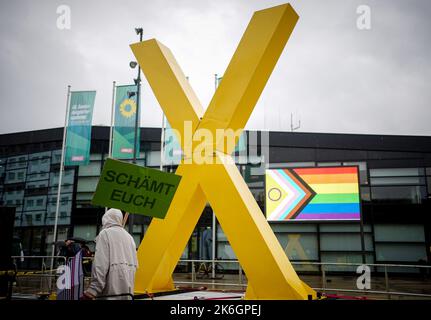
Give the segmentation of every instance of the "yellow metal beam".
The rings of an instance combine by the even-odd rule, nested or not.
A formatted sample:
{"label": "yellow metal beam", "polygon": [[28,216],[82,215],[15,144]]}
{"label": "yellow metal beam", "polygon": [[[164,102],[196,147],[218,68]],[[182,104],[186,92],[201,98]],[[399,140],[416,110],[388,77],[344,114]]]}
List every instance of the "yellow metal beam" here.
{"label": "yellow metal beam", "polygon": [[[306,299],[309,294],[315,296],[314,291],[304,284],[298,277],[260,209],[229,155],[235,146],[225,146],[221,138],[210,141],[217,151],[206,156],[209,163],[201,164],[194,162],[190,164],[182,163],[176,172],[183,177],[167,214],[164,220],[153,219],[138,250],[139,268],[137,272],[135,288],[136,292],[155,292],[173,289],[172,274],[179,259],[208,200],[213,208],[249,280],[249,286],[246,293],[247,299]],[[242,130],[248,119],[294,27],[298,17],[290,5],[286,4],[255,13],[236,51],[221,83],[204,116],[201,105],[169,49],[154,39],[131,45],[132,50],[137,59],[172,127],[178,130],[181,144],[188,158],[197,154],[199,146],[191,141],[191,137],[184,137],[184,129],[189,126],[192,132],[198,134],[204,129],[217,138],[217,130]],[[222,164],[207,164],[216,162]]]}
{"label": "yellow metal beam", "polygon": [[[215,136],[216,129],[223,129],[242,130],[245,126],[287,42],[297,22],[299,17],[290,4],[285,4],[255,12],[236,50],[210,103],[198,128],[206,128],[211,130]],[[221,141],[217,141],[217,150],[230,154],[234,150]],[[239,141],[240,131],[236,138],[235,144]]]}

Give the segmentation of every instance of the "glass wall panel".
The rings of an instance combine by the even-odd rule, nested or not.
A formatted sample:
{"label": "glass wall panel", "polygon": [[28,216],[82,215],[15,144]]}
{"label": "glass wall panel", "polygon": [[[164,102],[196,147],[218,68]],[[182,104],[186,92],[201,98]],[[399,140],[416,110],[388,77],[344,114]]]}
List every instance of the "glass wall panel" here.
{"label": "glass wall panel", "polygon": [[295,233],[296,234],[288,233],[276,233],[276,236],[280,243],[280,244],[288,256],[291,261],[297,261],[318,260],[318,242],[316,234],[307,233],[303,234]]}
{"label": "glass wall panel", "polygon": [[152,167],[160,166],[160,151],[149,151],[147,154],[147,166]]}
{"label": "glass wall panel", "polygon": [[47,172],[43,173],[36,173],[28,174],[27,177],[26,181],[36,181],[45,180],[49,179],[49,173]]}
{"label": "glass wall panel", "polygon": [[47,197],[46,195],[44,196],[36,196],[26,197],[24,203],[24,211],[44,210],[46,209],[46,205]]}
{"label": "glass wall panel", "polygon": [[87,165],[85,165],[79,166],[79,171],[78,175],[81,177],[82,176],[100,176],[101,170],[101,162],[97,161],[92,161]]}
{"label": "glass wall panel", "polygon": [[96,189],[99,179],[99,177],[81,177],[78,179],[77,192],[94,192]]}
{"label": "glass wall panel", "polygon": [[287,232],[296,233],[317,232],[317,225],[313,224],[301,224],[281,223],[270,223],[271,229],[275,232]]}
{"label": "glass wall panel", "polygon": [[6,171],[5,184],[20,183],[25,181],[26,175],[26,169],[24,168],[22,169],[21,169],[10,171]]}
{"label": "glass wall panel", "polygon": [[28,168],[27,174],[39,173],[44,172],[48,172],[50,171],[50,167],[51,153],[49,152],[44,152],[40,153],[37,153],[29,155]]}
{"label": "glass wall panel", "polygon": [[423,175],[424,173],[424,169],[422,168],[385,168],[383,169],[370,169],[370,176],[373,177],[387,177],[394,176],[392,177],[411,176],[416,176]]}
{"label": "glass wall panel", "polygon": [[422,202],[422,199],[426,199],[426,192],[424,187],[416,186],[393,186],[389,187],[371,187],[372,197],[372,201],[380,201],[404,203],[411,203],[418,204]]}
{"label": "glass wall panel", "polygon": [[22,221],[21,225],[22,227],[29,226],[40,226],[45,225],[45,216],[46,212],[45,210],[41,211],[35,211],[23,212],[22,217]]}
{"label": "glass wall panel", "polygon": [[318,162],[317,165],[319,167],[326,167],[337,166],[341,166],[341,162]]}
{"label": "glass wall panel", "polygon": [[408,244],[380,243],[376,243],[376,257],[379,262],[417,262],[422,259],[426,259],[426,249],[425,245],[417,244]]}
{"label": "glass wall panel", "polygon": [[[70,217],[72,205],[72,194],[61,194],[60,201],[59,215],[58,224],[70,224]],[[54,224],[55,220],[56,210],[56,206],[57,196],[55,195],[48,196],[47,214],[46,223],[50,225]]]}
{"label": "glass wall panel", "polygon": [[424,225],[409,225],[387,224],[389,225],[376,224],[374,227],[375,241],[386,241],[409,242],[424,242],[425,238]]}
{"label": "glass wall panel", "polygon": [[291,168],[308,167],[313,167],[317,164],[314,162],[287,162],[283,163],[269,163],[269,168],[286,168],[293,167]]}
{"label": "glass wall panel", "polygon": [[73,234],[75,238],[76,237],[82,238],[86,240],[91,241],[95,239],[97,235],[97,226],[95,225],[75,225],[73,230]]}
{"label": "glass wall panel", "polygon": [[27,162],[28,156],[26,155],[23,155],[19,156],[9,157],[7,160],[7,170],[16,169],[26,168],[27,166]]}
{"label": "glass wall panel", "polygon": [[[321,255],[322,262],[333,263],[347,263],[356,264],[351,266],[347,265],[324,265],[325,271],[346,272],[356,272],[358,265],[362,264],[362,253],[347,253],[327,252],[323,252]],[[366,254],[365,257],[366,263],[374,263],[374,258],[372,254]]]}
{"label": "glass wall panel", "polygon": [[[360,232],[360,225],[361,224],[358,223],[354,224],[321,224],[320,227],[320,232],[338,232],[340,233],[345,232]],[[369,225],[364,225],[364,232],[371,232],[371,226]]]}
{"label": "glass wall panel", "polygon": [[61,159],[61,150],[54,150],[56,151],[52,151],[51,162],[52,164],[56,164],[60,163]]}
{"label": "glass wall panel", "polygon": [[[321,234],[321,238],[320,247],[322,251],[361,251],[361,238],[359,233],[357,234]],[[364,234],[365,250],[368,251],[372,251],[373,247],[372,234]]]}
{"label": "glass wall panel", "polygon": [[383,185],[423,185],[425,184],[424,177],[418,177],[420,176],[416,177],[389,177],[371,178],[371,185],[376,185],[374,186]]}
{"label": "glass wall panel", "polygon": [[364,201],[368,202],[371,201],[371,196],[370,187],[360,187],[360,192],[361,200]]}

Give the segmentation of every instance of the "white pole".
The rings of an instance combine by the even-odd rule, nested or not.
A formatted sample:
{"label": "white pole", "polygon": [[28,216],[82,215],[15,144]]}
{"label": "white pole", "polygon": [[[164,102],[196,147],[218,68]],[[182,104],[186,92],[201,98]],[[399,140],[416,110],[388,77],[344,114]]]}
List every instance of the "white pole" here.
{"label": "white pole", "polygon": [[113,81],[113,90],[112,97],[111,116],[111,122],[109,140],[109,148],[108,157],[112,157],[112,145],[113,133],[113,129],[115,113],[114,106],[115,108],[115,95],[116,83],[117,82]]}
{"label": "white pole", "polygon": [[160,170],[163,171],[164,155],[164,149],[165,131],[165,116],[163,112],[162,113],[162,124],[161,141],[161,147],[160,164]]}
{"label": "white pole", "polygon": [[[212,278],[215,279],[215,261],[216,243],[216,217],[214,212],[213,210],[212,223]],[[217,90],[218,84],[218,76],[219,75],[215,74],[215,91]]]}
{"label": "white pole", "polygon": [[[113,91],[112,95],[111,114],[111,121],[109,137],[109,145],[108,158],[110,158],[112,157],[113,131],[113,127],[115,119],[115,109],[114,111],[115,105],[115,97],[116,81],[113,81]],[[108,207],[105,207],[105,212],[109,211],[108,210]]]}
{"label": "white pole", "polygon": [[68,85],[67,95],[66,110],[65,121],[63,133],[62,150],[61,157],[59,174],[58,187],[56,203],[56,210],[54,226],[53,240],[52,249],[51,262],[51,266],[50,270],[52,270],[54,265],[55,246],[57,239],[57,230],[58,220],[60,201],[61,192],[62,176],[64,169],[64,161],[65,145],[67,128],[69,108],[70,90],[71,86]]}

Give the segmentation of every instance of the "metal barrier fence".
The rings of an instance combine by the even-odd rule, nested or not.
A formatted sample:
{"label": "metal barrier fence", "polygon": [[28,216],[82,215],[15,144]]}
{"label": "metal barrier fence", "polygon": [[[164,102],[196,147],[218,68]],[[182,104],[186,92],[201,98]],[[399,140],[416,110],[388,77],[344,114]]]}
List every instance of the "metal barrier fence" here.
{"label": "metal barrier fence", "polygon": [[[384,297],[388,299],[407,297],[419,299],[431,299],[431,266],[419,265],[387,264],[365,264],[368,268],[364,274],[357,273],[357,267],[365,265],[361,263],[311,262],[291,262],[297,272],[301,274],[301,278],[317,291],[328,294],[331,293],[343,293],[358,294],[378,298]],[[237,287],[245,289],[247,280],[238,260],[179,260],[179,264],[191,264],[191,281],[183,281],[179,280],[175,281],[176,284],[191,285],[192,287],[196,285],[207,285],[213,288],[220,287]],[[223,264],[237,264],[237,276],[232,276],[228,279],[224,278],[223,281],[215,281],[222,279],[216,275],[224,267],[218,268]],[[215,268],[211,268],[210,273],[207,268],[203,270],[207,279],[212,281],[197,281],[201,272],[201,264],[208,264],[210,267],[215,265]],[[358,281],[364,279],[363,288],[358,288]],[[370,281],[368,289],[366,284],[367,276]],[[231,281],[237,278],[237,281]],[[332,283],[336,285],[327,285]]]}
{"label": "metal barrier fence", "polygon": [[66,265],[66,257],[62,256],[12,256],[13,262],[15,266],[16,275],[14,293],[26,294],[30,295],[33,294],[44,295],[48,296],[55,289],[56,269],[50,270],[51,263],[51,259],[54,259],[56,263],[52,265]]}
{"label": "metal barrier fence", "polygon": [[[347,293],[386,299],[402,298],[431,299],[431,266],[417,265],[387,264],[365,264],[369,269],[370,287],[358,288],[358,278],[364,275],[356,273],[358,267],[364,264],[358,263],[302,262],[292,262],[292,264],[303,280],[314,289],[323,293]],[[233,289],[245,290],[247,283],[247,278],[237,260],[180,260],[178,266],[186,264],[191,267],[191,272],[185,273],[176,273],[174,279],[175,284],[193,286],[197,285],[210,286],[214,288],[221,287]],[[17,268],[15,293],[28,294],[49,294],[56,290],[56,269],[49,270],[50,262],[53,256],[13,256],[14,262]],[[38,265],[37,270],[23,269],[25,261],[37,260],[37,263],[29,263],[33,266]],[[66,257],[60,256],[55,256],[56,265],[66,265],[67,261]],[[236,268],[226,268],[226,265],[236,264]],[[90,261],[93,259],[84,257],[82,261]],[[88,283],[89,277],[85,277],[85,282]],[[237,269],[234,274],[230,271]],[[229,274],[226,269],[230,270]],[[24,259],[24,263],[20,260]]]}

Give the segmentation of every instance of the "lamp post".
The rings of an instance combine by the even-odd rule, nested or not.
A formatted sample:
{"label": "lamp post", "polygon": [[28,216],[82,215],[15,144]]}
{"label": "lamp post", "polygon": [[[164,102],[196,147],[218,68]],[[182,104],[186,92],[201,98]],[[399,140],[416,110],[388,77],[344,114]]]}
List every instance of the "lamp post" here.
{"label": "lamp post", "polygon": [[[139,126],[140,104],[140,94],[141,78],[140,73],[141,69],[137,62],[131,61],[129,65],[132,69],[138,66],[138,74],[136,79],[134,79],[134,82],[137,87],[136,107],[135,124],[134,144],[135,143],[133,150],[134,150],[133,155],[133,163],[136,164],[137,160],[137,145],[139,145],[139,141],[137,141],[138,137],[138,130],[140,130]],[[129,223],[128,230],[129,228],[129,233],[133,236],[134,217],[132,213],[129,217]],[[140,42],[142,42],[143,34],[143,28],[135,28],[135,32],[140,38]]]}

